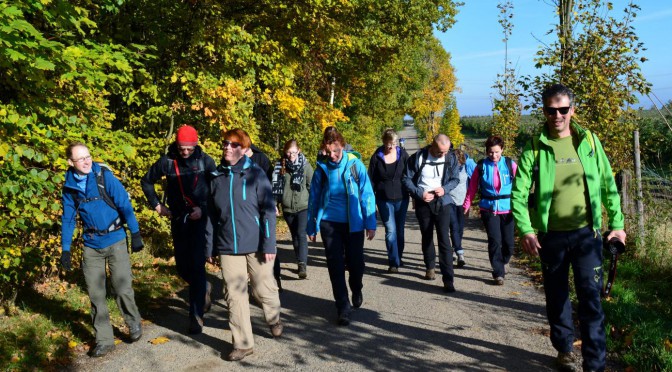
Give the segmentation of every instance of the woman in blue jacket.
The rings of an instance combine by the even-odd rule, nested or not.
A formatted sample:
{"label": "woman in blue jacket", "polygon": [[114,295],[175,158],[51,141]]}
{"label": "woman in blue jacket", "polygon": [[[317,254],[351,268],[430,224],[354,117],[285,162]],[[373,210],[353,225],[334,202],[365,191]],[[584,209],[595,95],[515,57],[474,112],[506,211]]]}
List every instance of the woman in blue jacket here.
{"label": "woman in blue jacket", "polygon": [[[359,308],[363,303],[362,286],[364,267],[364,258],[363,249],[365,232],[370,241],[375,235],[376,224],[375,207],[375,199],[369,178],[365,167],[359,159],[359,153],[344,151],[345,140],[337,130],[324,133],[323,145],[326,155],[319,161],[310,186],[307,233],[311,241],[315,242],[317,232],[321,231],[330,279],[337,309],[339,325],[349,325],[351,306]],[[350,273],[349,282],[352,293],[352,306],[349,300],[345,277],[345,269],[346,263]]]}
{"label": "woman in blue jacket", "polygon": [[504,140],[498,136],[491,136],[485,142],[486,158],[478,162],[471,178],[466,197],[463,205],[465,214],[468,214],[471,203],[477,190],[480,189],[481,199],[479,205],[482,220],[488,236],[488,248],[489,258],[492,268],[493,281],[495,285],[503,285],[507,267],[514,250],[514,220],[511,211],[511,192],[517,165],[513,160],[502,155],[504,147]]}
{"label": "woman in blue jacket", "polygon": [[144,247],[138,225],[128,194],[118,179],[106,168],[93,161],[88,148],[83,143],[75,142],[66,147],[67,161],[70,167],[66,172],[62,195],[63,212],[62,217],[62,249],[61,264],[67,270],[71,269],[71,248],[73,233],[76,226],[76,218],[78,214],[84,227],[83,238],[82,267],[91,304],[91,315],[95,332],[96,345],[90,353],[91,357],[101,357],[115,348],[114,337],[106,301],[106,269],[109,265],[111,281],[119,308],[129,329],[131,342],[135,342],[142,337],[141,318],[134,298],[130,260],[127,248],[126,235],[123,225],[127,225],[132,235],[132,252],[140,251]]}

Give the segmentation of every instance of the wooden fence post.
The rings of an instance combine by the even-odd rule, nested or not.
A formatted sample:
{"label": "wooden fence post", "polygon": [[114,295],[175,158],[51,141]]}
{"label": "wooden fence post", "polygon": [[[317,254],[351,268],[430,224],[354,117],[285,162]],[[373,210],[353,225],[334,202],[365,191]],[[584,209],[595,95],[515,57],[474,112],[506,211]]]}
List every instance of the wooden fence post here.
{"label": "wooden fence post", "polygon": [[636,203],[637,207],[639,235],[640,241],[640,248],[645,246],[644,214],[643,197],[642,184],[641,167],[640,150],[639,135],[639,131],[635,130],[633,134],[634,144],[635,168],[635,172],[637,188],[637,196]]}

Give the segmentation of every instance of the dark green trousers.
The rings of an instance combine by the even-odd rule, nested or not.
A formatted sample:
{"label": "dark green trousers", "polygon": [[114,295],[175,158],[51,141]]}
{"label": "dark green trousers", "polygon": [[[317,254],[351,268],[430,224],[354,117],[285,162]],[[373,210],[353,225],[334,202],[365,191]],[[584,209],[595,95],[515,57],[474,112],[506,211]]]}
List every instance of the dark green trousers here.
{"label": "dark green trousers", "polygon": [[142,321],[134,299],[134,292],[132,286],[132,277],[130,261],[125,239],[102,249],[84,248],[83,257],[83,269],[89,297],[91,302],[91,314],[95,331],[96,344],[105,345],[114,345],[114,339],[113,331],[110,321],[109,311],[106,301],[106,266],[109,266],[112,289],[115,295],[117,304],[128,326],[137,325]]}

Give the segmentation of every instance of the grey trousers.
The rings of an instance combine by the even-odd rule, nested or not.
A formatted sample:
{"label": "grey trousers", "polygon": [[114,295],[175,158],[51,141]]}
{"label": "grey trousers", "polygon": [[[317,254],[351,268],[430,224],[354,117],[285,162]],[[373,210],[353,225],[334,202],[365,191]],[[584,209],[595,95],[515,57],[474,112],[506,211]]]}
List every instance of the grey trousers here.
{"label": "grey trousers", "polygon": [[110,323],[110,318],[106,300],[106,265],[109,266],[112,288],[115,295],[117,304],[128,326],[137,325],[142,321],[134,299],[134,292],[132,286],[132,278],[130,260],[125,239],[102,249],[96,249],[85,247],[83,253],[83,269],[88,293],[91,303],[91,314],[95,332],[96,344],[105,345],[114,345],[113,329]]}

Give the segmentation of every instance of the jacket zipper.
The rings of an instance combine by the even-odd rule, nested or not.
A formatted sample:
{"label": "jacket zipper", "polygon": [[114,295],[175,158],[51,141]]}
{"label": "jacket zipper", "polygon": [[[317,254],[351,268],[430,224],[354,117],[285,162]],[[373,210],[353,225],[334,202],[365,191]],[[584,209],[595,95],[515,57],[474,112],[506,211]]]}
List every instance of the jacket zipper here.
{"label": "jacket zipper", "polygon": [[234,174],[235,173],[231,172],[230,187],[230,193],[229,198],[230,196],[231,212],[231,216],[233,229],[234,249],[234,254],[238,254],[237,245],[237,237],[235,219],[234,207],[233,182],[234,178]]}

